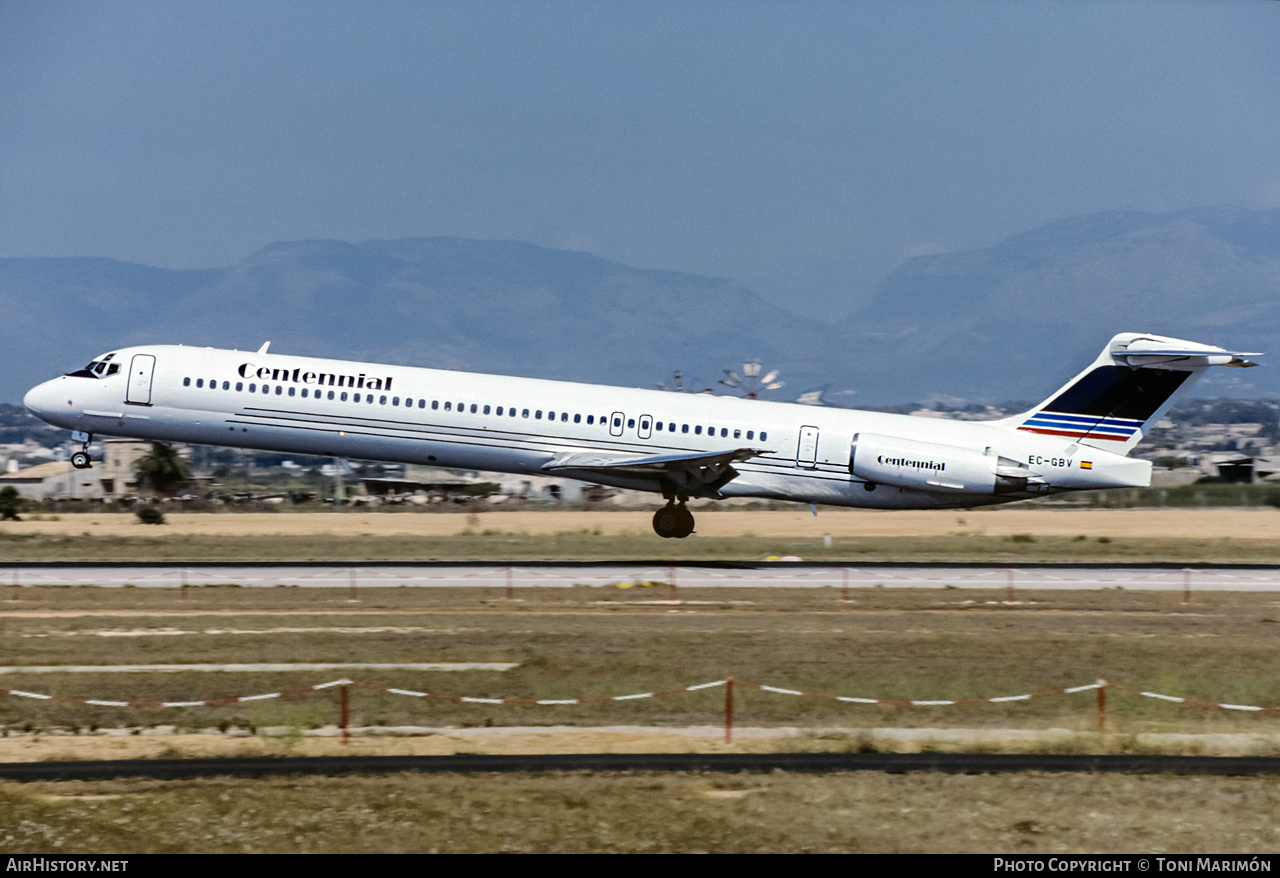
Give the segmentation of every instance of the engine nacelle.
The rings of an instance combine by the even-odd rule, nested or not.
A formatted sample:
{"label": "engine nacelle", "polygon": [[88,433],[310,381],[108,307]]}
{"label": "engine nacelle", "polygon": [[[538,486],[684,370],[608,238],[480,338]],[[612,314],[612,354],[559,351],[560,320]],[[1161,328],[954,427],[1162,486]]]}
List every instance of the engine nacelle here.
{"label": "engine nacelle", "polygon": [[1034,490],[1028,483],[1038,481],[1026,468],[1015,461],[978,450],[876,434],[861,433],[854,436],[850,460],[850,473],[870,484],[881,484],[932,492],[966,493],[986,495]]}

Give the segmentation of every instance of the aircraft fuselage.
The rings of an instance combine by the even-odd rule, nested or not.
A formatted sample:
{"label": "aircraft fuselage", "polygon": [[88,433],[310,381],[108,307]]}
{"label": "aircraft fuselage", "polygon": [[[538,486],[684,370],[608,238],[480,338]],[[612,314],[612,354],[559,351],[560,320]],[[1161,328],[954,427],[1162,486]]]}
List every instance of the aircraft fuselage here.
{"label": "aircraft fuselage", "polygon": [[[1004,422],[972,422],[547,380],[185,346],[148,345],[116,350],[109,358],[119,369],[83,370],[42,383],[27,394],[24,405],[47,423],[83,433],[531,475],[559,474],[617,487],[652,491],[668,497],[749,497],[883,509],[963,507],[1011,501],[1059,491],[1149,484],[1150,464],[1064,435],[1047,435]],[[732,461],[698,461],[697,456],[737,451]]]}

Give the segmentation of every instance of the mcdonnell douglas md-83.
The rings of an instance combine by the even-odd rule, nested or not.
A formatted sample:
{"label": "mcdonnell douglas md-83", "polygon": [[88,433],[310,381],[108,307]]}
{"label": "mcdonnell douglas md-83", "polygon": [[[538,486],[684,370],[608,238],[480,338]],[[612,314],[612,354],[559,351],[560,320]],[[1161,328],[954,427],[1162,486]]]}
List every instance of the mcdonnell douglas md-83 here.
{"label": "mcdonnell douglas md-83", "polygon": [[94,434],[534,475],[554,474],[621,488],[660,493],[668,502],[652,518],[658,536],[684,538],[695,529],[688,499],[747,497],[885,509],[955,508],[1006,502],[1074,490],[1150,485],[1151,463],[1127,456],[1180,390],[1185,390],[1210,366],[1251,366],[1250,354],[1149,334],[1121,333],[1078,376],[1031,411],[996,421],[968,422],[720,397],[303,357],[257,352],[146,344],[105,353],[78,370],[38,385],[25,395],[24,406],[46,423],[70,430],[84,448],[71,456],[77,469],[92,466],[87,448]]}

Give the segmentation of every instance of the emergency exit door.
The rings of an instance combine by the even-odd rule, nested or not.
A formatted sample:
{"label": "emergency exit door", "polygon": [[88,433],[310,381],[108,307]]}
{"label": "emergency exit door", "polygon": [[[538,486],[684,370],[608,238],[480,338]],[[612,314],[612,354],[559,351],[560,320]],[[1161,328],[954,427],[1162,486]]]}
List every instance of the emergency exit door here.
{"label": "emergency exit door", "polygon": [[796,467],[812,469],[816,468],[816,461],[819,432],[818,428],[813,426],[801,426],[797,452]]}
{"label": "emergency exit door", "polygon": [[126,402],[139,405],[151,405],[152,382],[155,360],[153,355],[139,354],[132,357],[126,397]]}

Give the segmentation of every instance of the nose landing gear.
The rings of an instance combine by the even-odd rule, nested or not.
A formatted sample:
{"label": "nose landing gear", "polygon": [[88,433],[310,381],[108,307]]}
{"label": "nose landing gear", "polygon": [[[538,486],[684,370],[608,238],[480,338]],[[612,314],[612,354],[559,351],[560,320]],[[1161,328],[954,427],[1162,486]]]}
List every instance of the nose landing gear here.
{"label": "nose landing gear", "polygon": [[83,443],[82,450],[73,453],[70,459],[74,468],[79,469],[84,469],[91,468],[92,464],[91,458],[88,452],[88,447],[92,440],[92,434],[81,431],[75,431],[72,435],[73,441],[78,441]]}
{"label": "nose landing gear", "polygon": [[690,535],[694,529],[694,518],[683,501],[678,504],[669,501],[666,506],[656,512],[653,518],[653,527],[658,536],[665,538],[684,538]]}

